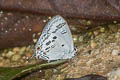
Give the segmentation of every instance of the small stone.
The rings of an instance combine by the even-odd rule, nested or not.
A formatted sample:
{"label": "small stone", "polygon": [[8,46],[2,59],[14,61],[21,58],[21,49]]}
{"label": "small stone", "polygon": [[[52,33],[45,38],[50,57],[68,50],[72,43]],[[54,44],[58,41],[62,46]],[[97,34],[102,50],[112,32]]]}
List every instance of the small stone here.
{"label": "small stone", "polygon": [[114,24],[118,23],[116,22],[118,21],[113,21]]}
{"label": "small stone", "polygon": [[56,73],[57,73],[58,70],[57,69],[53,69],[53,72]]}
{"label": "small stone", "polygon": [[14,53],[15,52],[19,52],[20,49],[18,47],[14,47],[16,48],[13,48]]}
{"label": "small stone", "polygon": [[14,52],[10,51],[7,53],[6,52],[6,57],[10,58],[11,57],[15,54]]}
{"label": "small stone", "polygon": [[39,33],[41,32],[37,33],[38,37],[41,33]]}
{"label": "small stone", "polygon": [[31,27],[30,29],[29,27],[29,31],[32,31]]}
{"label": "small stone", "polygon": [[4,61],[0,62],[0,68],[2,66],[3,68],[4,63],[2,62]]}
{"label": "small stone", "polygon": [[48,21],[47,20],[43,20],[44,23]]}
{"label": "small stone", "polygon": [[24,54],[24,52],[26,49],[26,47],[22,47],[19,52],[19,54],[22,54],[20,55]]}
{"label": "small stone", "polygon": [[53,17],[49,16],[48,19],[51,19]]}
{"label": "small stone", "polygon": [[113,70],[106,75],[110,76],[109,79],[112,80],[120,80],[120,68]]}
{"label": "small stone", "polygon": [[117,32],[118,30],[118,28],[114,25],[108,25],[108,26],[112,32]]}
{"label": "small stone", "polygon": [[85,64],[88,66],[90,66],[92,64],[95,59],[91,59]]}
{"label": "small stone", "polygon": [[8,66],[10,64],[10,60],[8,59],[7,59],[3,61],[3,66]]}
{"label": "small stone", "polygon": [[6,53],[2,53],[2,55],[0,56],[5,57],[6,55]]}
{"label": "small stone", "polygon": [[26,59],[26,56],[22,56],[22,59]]}
{"label": "small stone", "polygon": [[120,37],[120,33],[118,31],[115,35],[115,38],[119,38]]}
{"label": "small stone", "polygon": [[33,33],[32,38],[35,38],[36,34],[37,33]]}
{"label": "small stone", "polygon": [[87,21],[87,25],[91,25],[92,22],[91,21]]}
{"label": "small stone", "polygon": [[2,59],[4,58],[0,56],[0,61],[4,60]]}
{"label": "small stone", "polygon": [[26,62],[22,59],[19,61],[22,63]]}
{"label": "small stone", "polygon": [[78,36],[77,35],[73,35],[73,41],[76,42],[78,41]]}
{"label": "small stone", "polygon": [[33,42],[36,43],[37,41],[37,39],[33,39]]}
{"label": "small stone", "polygon": [[88,32],[88,36],[91,36],[92,34],[92,32]]}
{"label": "small stone", "polygon": [[101,27],[100,30],[100,32],[105,32],[105,28],[103,27]]}
{"label": "small stone", "polygon": [[84,38],[83,40],[83,36],[79,36],[79,42],[83,42]]}
{"label": "small stone", "polygon": [[114,56],[119,54],[119,50],[113,50],[112,52],[112,56],[113,54]]}
{"label": "small stone", "polygon": [[14,54],[16,55],[13,55],[11,59],[12,61],[16,61],[20,59],[22,57],[18,54]]}
{"label": "small stone", "polygon": [[97,45],[96,42],[95,43],[92,39],[90,46],[92,46],[90,47],[94,49]]}
{"label": "small stone", "polygon": [[95,36],[99,34],[99,31],[95,31],[93,32]]}
{"label": "small stone", "polygon": [[70,29],[73,31],[77,31],[78,30],[75,26],[71,25],[70,24]]}

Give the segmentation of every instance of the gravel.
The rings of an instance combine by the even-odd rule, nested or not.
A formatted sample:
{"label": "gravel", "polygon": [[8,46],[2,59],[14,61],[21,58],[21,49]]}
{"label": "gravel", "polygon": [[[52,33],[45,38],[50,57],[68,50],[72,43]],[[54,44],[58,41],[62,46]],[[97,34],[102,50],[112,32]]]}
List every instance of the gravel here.
{"label": "gravel", "polygon": [[[120,76],[117,74],[120,74],[120,37],[120,29],[113,24],[114,25],[108,25],[108,28],[102,27],[102,26],[99,28],[95,30],[89,31],[83,34],[73,35],[73,39],[78,49],[78,51],[74,59],[73,63],[71,63],[71,61],[68,63],[60,66],[55,69],[60,69],[58,73],[63,73],[61,74],[56,74],[52,76],[51,77],[52,80],[62,80],[65,78],[75,78],[90,74],[96,74],[108,77],[109,79],[110,80],[120,80]],[[26,59],[31,56],[32,56],[33,53],[31,49],[25,46],[23,47],[17,47],[10,49],[6,49],[2,51],[1,50],[0,62],[0,66],[18,66],[30,64],[31,62],[26,63]],[[35,59],[31,60],[35,63]]]}

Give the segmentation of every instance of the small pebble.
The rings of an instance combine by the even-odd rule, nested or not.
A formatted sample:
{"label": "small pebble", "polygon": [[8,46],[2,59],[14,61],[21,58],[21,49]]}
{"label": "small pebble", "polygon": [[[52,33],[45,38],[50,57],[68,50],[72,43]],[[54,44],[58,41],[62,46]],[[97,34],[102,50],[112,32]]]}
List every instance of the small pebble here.
{"label": "small pebble", "polygon": [[86,64],[87,66],[91,65],[91,62],[92,64],[95,59],[90,59]]}
{"label": "small pebble", "polygon": [[18,54],[16,54],[12,56],[11,60],[13,61],[17,61],[22,57]]}
{"label": "small pebble", "polygon": [[14,52],[19,52],[20,48],[16,47],[14,48],[13,49]]}
{"label": "small pebble", "polygon": [[3,57],[0,56],[0,62],[3,61]]}
{"label": "small pebble", "polygon": [[10,51],[7,53],[6,52],[6,57],[10,58],[11,57],[15,54],[14,52]]}
{"label": "small pebble", "polygon": [[39,33],[41,32],[37,33],[38,37],[41,33]]}
{"label": "small pebble", "polygon": [[36,35],[37,34],[33,33],[32,38],[35,38]]}
{"label": "small pebble", "polygon": [[[118,30],[116,26],[112,24],[110,25],[108,25],[108,26],[112,32],[117,32]],[[115,27],[116,27],[116,28],[115,29]]]}
{"label": "small pebble", "polygon": [[87,21],[87,25],[91,25],[92,22],[91,21]]}
{"label": "small pebble", "polygon": [[48,21],[47,20],[43,20],[44,23]]}
{"label": "small pebble", "polygon": [[73,35],[73,41],[76,42],[78,41],[78,36],[77,35]]}
{"label": "small pebble", "polygon": [[22,63],[26,62],[22,59],[19,61]]}
{"label": "small pebble", "polygon": [[92,39],[90,46],[92,46],[90,47],[94,49],[94,47],[95,49],[97,45],[96,42],[95,43]]}
{"label": "small pebble", "polygon": [[113,50],[112,52],[112,56],[113,54],[114,56],[119,54],[119,50]]}
{"label": "small pebble", "polygon": [[53,17],[49,16],[48,19],[51,19]]}
{"label": "small pebble", "polygon": [[92,32],[88,32],[88,36],[91,36],[92,34]]}
{"label": "small pebble", "polygon": [[118,21],[113,21],[114,24],[118,23],[116,22]]}
{"label": "small pebble", "polygon": [[99,33],[99,31],[95,31],[93,32],[96,37]]}
{"label": "small pebble", "polygon": [[24,52],[26,49],[26,47],[22,47],[19,52],[20,55],[24,54]]}
{"label": "small pebble", "polygon": [[115,35],[115,38],[119,38],[120,37],[120,33],[118,31]]}
{"label": "small pebble", "polygon": [[0,67],[3,67],[4,63],[2,62],[4,61],[0,62]]}
{"label": "small pebble", "polygon": [[105,28],[103,27],[101,27],[100,30],[100,32],[105,32]]}
{"label": "small pebble", "polygon": [[83,40],[83,36],[79,36],[79,42],[83,42],[84,38]]}
{"label": "small pebble", "polygon": [[8,66],[10,62],[10,60],[8,59],[4,60],[3,63],[4,65],[2,66]]}
{"label": "small pebble", "polygon": [[120,68],[117,69],[112,71],[107,74],[109,77],[110,75],[109,80],[119,80],[120,78]]}
{"label": "small pebble", "polygon": [[73,31],[77,31],[77,28],[71,25],[70,24],[70,29]]}
{"label": "small pebble", "polygon": [[1,56],[4,57],[6,56],[6,53],[4,51]]}
{"label": "small pebble", "polygon": [[36,43],[37,41],[37,39],[33,39],[33,42]]}

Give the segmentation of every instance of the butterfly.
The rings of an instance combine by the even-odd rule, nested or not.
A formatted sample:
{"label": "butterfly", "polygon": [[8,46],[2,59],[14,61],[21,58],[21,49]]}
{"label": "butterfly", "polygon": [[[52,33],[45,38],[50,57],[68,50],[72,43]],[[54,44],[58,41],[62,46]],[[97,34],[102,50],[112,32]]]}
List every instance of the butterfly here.
{"label": "butterfly", "polygon": [[68,25],[66,21],[59,15],[58,15],[56,16],[55,16],[47,23],[42,32],[39,39],[36,44],[35,47],[33,56],[37,57],[35,58],[37,59],[41,58],[41,59],[49,61],[56,60],[64,59],[68,59],[72,58],[75,54],[77,50],[78,49],[74,48],[74,46],[71,33]]}

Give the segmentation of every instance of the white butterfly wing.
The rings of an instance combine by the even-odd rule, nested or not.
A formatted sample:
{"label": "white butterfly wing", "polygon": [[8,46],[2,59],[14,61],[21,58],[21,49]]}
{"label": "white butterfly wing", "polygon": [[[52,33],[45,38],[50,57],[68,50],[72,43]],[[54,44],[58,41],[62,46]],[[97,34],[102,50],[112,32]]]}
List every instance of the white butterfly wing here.
{"label": "white butterfly wing", "polygon": [[[51,60],[64,59],[70,58],[75,54],[71,52],[75,51],[74,50],[72,36],[69,28],[67,23],[61,16],[57,15],[58,16],[53,17],[48,23],[43,30],[43,31],[35,47],[36,50],[34,50],[38,52],[36,52],[36,56],[38,56],[43,59],[47,60]],[[37,51],[37,47],[40,46],[40,51]]]}
{"label": "white butterfly wing", "polygon": [[[44,39],[46,35],[51,35],[49,34],[55,33],[59,36],[63,38],[67,43],[72,50],[73,50],[73,42],[71,33],[67,23],[61,16],[57,15],[58,16],[54,16],[47,24],[43,30],[43,31],[40,37],[42,37],[40,39],[41,41],[39,42],[44,42],[42,40]],[[62,32],[62,36],[61,34]],[[64,34],[65,32],[66,34]],[[67,32],[68,33],[66,33],[66,32]]]}
{"label": "white butterfly wing", "polygon": [[64,43],[64,40],[62,38],[55,34],[51,34],[49,37],[49,40],[46,40],[43,44],[41,51],[43,51],[48,58],[48,60],[53,60],[64,59],[66,54],[70,54],[71,51],[69,47],[66,43],[65,41]]}
{"label": "white butterfly wing", "polygon": [[43,30],[39,39],[40,42],[44,42],[43,41],[45,37],[46,36],[52,33],[51,30],[51,29],[54,30],[55,28],[55,24],[56,24],[60,23],[56,20],[58,20],[58,17],[57,16],[60,16],[58,15],[56,16],[55,16],[46,24]]}

